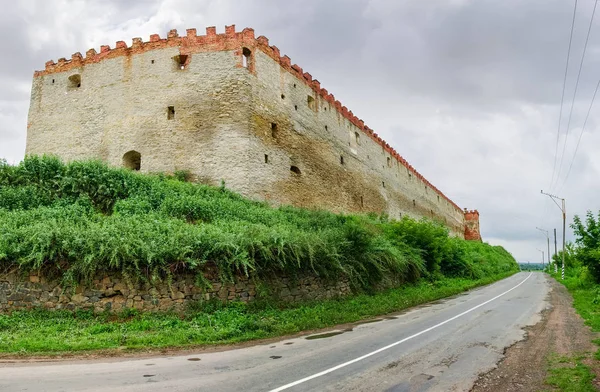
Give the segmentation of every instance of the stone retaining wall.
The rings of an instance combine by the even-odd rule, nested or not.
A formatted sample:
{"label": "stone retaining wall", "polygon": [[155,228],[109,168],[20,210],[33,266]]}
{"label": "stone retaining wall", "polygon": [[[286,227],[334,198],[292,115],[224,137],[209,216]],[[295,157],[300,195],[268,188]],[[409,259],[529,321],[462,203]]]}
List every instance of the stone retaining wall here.
{"label": "stone retaining wall", "polygon": [[182,312],[189,303],[216,298],[226,301],[240,300],[245,302],[254,300],[260,295],[275,298],[287,302],[324,299],[351,294],[349,283],[345,280],[328,283],[314,276],[295,279],[284,277],[274,278],[257,287],[256,280],[245,277],[238,277],[234,283],[223,283],[217,279],[210,279],[210,288],[196,287],[194,275],[176,276],[170,286],[164,281],[153,286],[149,284],[128,284],[121,274],[113,273],[99,277],[90,284],[77,286],[77,288],[64,290],[59,281],[38,275],[22,276],[12,272],[0,275],[0,313],[14,310],[38,308],[75,310],[80,309],[92,309],[97,312],[103,311],[116,312],[130,308],[146,311],[171,311]]}

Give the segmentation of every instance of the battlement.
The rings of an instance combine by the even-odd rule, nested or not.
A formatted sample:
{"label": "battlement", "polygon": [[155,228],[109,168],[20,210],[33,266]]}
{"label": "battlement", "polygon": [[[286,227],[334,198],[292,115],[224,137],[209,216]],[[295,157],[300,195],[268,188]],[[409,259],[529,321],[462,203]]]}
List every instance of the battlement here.
{"label": "battlement", "polygon": [[110,45],[101,45],[99,53],[93,47],[86,52],[85,57],[79,52],[74,53],[69,60],[60,57],[56,63],[52,60],[45,62],[45,70],[35,71],[34,77],[42,76],[55,73],[64,72],[90,64],[121,56],[130,56],[158,49],[173,47],[178,47],[182,55],[191,54],[201,52],[232,50],[239,49],[244,46],[254,47],[256,42],[253,29],[245,28],[240,32],[236,32],[235,25],[225,26],[225,33],[217,35],[215,27],[206,27],[206,35],[197,35],[197,29],[186,29],[186,36],[180,36],[175,29],[169,31],[166,38],[161,38],[159,34],[151,34],[147,42],[138,37],[132,39],[132,45],[128,47],[124,41],[117,41],[115,47],[111,49]]}

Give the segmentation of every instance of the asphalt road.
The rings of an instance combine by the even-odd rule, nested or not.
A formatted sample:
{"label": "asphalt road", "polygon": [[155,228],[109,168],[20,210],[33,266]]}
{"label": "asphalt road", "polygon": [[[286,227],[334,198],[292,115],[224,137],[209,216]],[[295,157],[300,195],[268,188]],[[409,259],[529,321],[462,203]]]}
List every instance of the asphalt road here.
{"label": "asphalt road", "polygon": [[357,326],[340,334],[313,339],[303,337],[285,340],[275,343],[219,352],[139,359],[22,364],[0,364],[0,391],[125,391],[245,391],[468,391],[479,374],[492,369],[501,358],[504,348],[523,337],[523,326],[535,324],[540,318],[540,312],[548,305],[546,301],[549,285],[544,274],[522,272],[497,283],[448,299],[416,308],[401,314]]}

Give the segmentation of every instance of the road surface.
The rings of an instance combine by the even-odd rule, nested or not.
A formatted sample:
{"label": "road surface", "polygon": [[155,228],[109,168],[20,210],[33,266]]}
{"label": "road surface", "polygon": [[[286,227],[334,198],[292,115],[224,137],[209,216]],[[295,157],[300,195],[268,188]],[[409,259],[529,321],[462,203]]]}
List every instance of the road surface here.
{"label": "road surface", "polygon": [[0,364],[0,391],[121,391],[125,392],[144,391],[291,391],[468,391],[479,374],[495,367],[505,348],[524,337],[523,327],[540,321],[540,313],[547,306],[548,282],[544,274],[521,272],[509,278],[455,297],[422,306],[394,316],[356,326],[350,330],[335,330],[321,336],[312,335],[266,344],[226,351],[140,359],[32,363]]}

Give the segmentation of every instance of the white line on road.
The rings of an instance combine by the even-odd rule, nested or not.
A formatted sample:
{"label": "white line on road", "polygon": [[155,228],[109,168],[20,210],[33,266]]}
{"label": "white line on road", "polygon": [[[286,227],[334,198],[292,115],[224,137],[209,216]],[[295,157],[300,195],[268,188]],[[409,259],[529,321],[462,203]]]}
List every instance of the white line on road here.
{"label": "white line on road", "polygon": [[405,342],[446,324],[475,310],[501,297],[522,285],[526,281],[531,277],[532,273],[532,272],[520,283],[508,290],[482,303],[459,314],[442,322],[403,339],[381,348],[367,354],[312,375],[269,391],[270,392],[279,392],[308,381],[322,376],[355,363]]}

